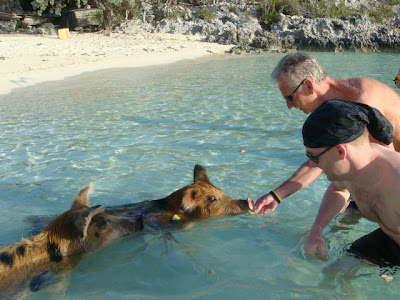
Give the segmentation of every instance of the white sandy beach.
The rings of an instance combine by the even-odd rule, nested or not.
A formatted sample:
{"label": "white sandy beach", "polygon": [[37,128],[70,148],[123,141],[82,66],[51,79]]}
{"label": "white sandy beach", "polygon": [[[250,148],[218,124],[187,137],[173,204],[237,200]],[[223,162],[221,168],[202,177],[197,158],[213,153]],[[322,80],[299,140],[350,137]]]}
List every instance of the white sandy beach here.
{"label": "white sandy beach", "polygon": [[30,86],[40,82],[55,80],[61,80],[66,77],[72,76],[87,72],[103,69],[127,67],[140,67],[178,62],[182,60],[195,59],[211,55],[226,53],[232,46],[213,43],[202,42],[200,36],[190,36],[174,34],[148,33],[133,35],[118,34],[114,33],[110,36],[106,36],[102,33],[85,33],[81,34],[72,32],[69,39],[63,40],[59,39],[57,35],[0,34],[0,94],[6,94],[16,88]]}

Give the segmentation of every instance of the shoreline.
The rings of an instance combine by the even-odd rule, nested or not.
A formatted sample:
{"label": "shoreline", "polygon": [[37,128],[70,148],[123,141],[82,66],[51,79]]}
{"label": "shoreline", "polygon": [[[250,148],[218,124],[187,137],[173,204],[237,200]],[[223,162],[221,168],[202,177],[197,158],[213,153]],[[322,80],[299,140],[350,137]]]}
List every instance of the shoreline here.
{"label": "shoreline", "polygon": [[203,42],[201,36],[192,36],[162,33],[147,33],[135,35],[117,34],[113,33],[110,37],[100,33],[78,33],[72,32],[70,38],[66,40],[60,40],[56,35],[0,34],[0,95],[7,94],[18,88],[23,88],[47,81],[55,81],[89,72],[117,68],[130,68],[169,64],[189,60],[195,60],[218,55],[225,55],[234,45],[223,45],[215,43]]}

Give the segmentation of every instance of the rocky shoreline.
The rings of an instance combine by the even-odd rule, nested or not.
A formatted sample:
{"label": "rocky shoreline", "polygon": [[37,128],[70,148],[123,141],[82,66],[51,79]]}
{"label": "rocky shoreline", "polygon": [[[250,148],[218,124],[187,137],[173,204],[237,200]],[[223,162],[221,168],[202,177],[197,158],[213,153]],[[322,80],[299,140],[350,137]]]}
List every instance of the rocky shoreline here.
{"label": "rocky shoreline", "polygon": [[[233,10],[231,5],[213,5],[206,8],[213,10],[213,18],[211,22],[199,18],[199,7],[189,8],[184,9],[183,19],[165,19],[155,22],[148,29],[158,32],[189,34],[203,34],[207,42],[216,42],[222,44],[232,44],[236,46],[231,51],[237,53],[255,51],[315,50],[322,51],[350,51],[377,52],[381,51],[396,52],[400,51],[400,6],[395,8],[395,17],[387,24],[377,24],[365,16],[359,15],[344,19],[332,19],[322,18],[310,19],[300,16],[289,16],[280,14],[278,22],[270,24],[269,28],[260,24],[256,17],[257,12],[244,6],[236,5]],[[124,31],[124,25],[118,29]]]}
{"label": "rocky shoreline", "polygon": [[[291,16],[280,14],[277,22],[267,26],[258,22],[256,9],[248,6],[223,3],[218,5],[196,6],[174,6],[175,17],[158,16],[155,8],[149,10],[141,20],[130,20],[123,23],[114,29],[113,33],[132,35],[143,33],[162,33],[192,35],[200,35],[204,41],[235,46],[231,49],[232,53],[271,51],[305,50],[324,51],[396,52],[400,51],[400,5],[393,7],[394,17],[385,24],[378,24],[368,17],[361,15],[340,19],[317,18],[311,19],[300,16]],[[57,25],[47,23],[38,28],[25,30],[25,33],[56,34]],[[212,18],[206,19],[202,14],[203,8],[212,11]],[[0,23],[0,33],[11,32],[4,23]],[[84,28],[71,28],[80,31]]]}

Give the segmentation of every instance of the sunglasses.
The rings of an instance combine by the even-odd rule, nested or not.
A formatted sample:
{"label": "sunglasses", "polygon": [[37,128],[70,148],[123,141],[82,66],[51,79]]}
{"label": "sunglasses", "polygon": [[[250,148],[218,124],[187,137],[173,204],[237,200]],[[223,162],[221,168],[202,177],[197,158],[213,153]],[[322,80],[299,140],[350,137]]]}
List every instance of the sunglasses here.
{"label": "sunglasses", "polygon": [[329,147],[325,150],[319,154],[315,156],[311,155],[310,153],[306,153],[307,158],[316,164],[318,164],[318,158],[329,150],[335,146],[331,146]]}
{"label": "sunglasses", "polygon": [[296,92],[301,86],[303,84],[307,77],[305,78],[304,78],[296,88],[290,95],[284,96],[283,96],[286,101],[290,101],[290,102],[294,101],[293,97]]}

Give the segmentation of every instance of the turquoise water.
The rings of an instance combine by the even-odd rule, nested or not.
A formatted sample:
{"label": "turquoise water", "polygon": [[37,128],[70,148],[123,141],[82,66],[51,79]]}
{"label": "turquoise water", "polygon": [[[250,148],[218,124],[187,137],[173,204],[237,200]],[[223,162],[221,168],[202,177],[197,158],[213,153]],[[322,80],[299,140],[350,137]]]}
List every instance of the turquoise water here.
{"label": "turquoise water", "polygon": [[[192,181],[193,166],[200,163],[207,168],[211,181],[232,197],[257,199],[289,177],[305,159],[300,127],[307,116],[297,110],[288,110],[276,86],[269,80],[269,74],[283,54],[269,54],[234,56],[214,60],[136,69],[107,70],[37,85],[0,96],[0,239],[2,246],[30,235],[30,225],[26,218],[33,215],[52,215],[67,210],[75,193],[90,180],[95,183],[95,191],[91,198],[91,204],[113,205],[162,198]],[[283,201],[274,213],[260,216],[244,215],[196,222],[192,227],[171,234],[138,234],[124,238],[103,249],[86,254],[70,275],[61,280],[64,288],[54,291],[54,285],[29,295],[28,299],[194,299],[348,299],[386,299],[400,295],[399,274],[394,274],[394,281],[387,285],[380,276],[385,270],[345,256],[343,249],[354,240],[376,228],[375,224],[362,219],[358,223],[342,226],[340,216],[325,230],[329,251],[329,262],[319,262],[305,255],[303,249],[304,240],[313,221],[328,181],[322,175],[313,184]],[[398,67],[398,54],[332,53],[314,53],[332,77],[370,76],[392,86]]]}

